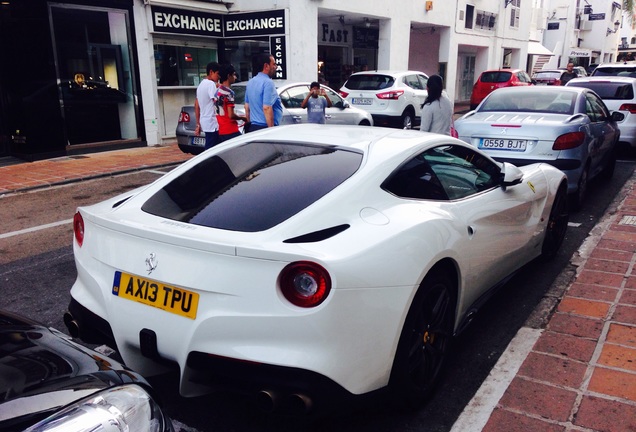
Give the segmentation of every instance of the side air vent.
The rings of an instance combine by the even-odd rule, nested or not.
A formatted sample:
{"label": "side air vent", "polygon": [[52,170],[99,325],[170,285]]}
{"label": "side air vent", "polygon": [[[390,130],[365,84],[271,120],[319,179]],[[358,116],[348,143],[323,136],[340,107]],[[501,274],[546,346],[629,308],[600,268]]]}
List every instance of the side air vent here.
{"label": "side air vent", "polygon": [[344,224],[306,234],[296,237],[285,240],[284,239],[284,243],[309,243],[322,241],[326,239],[330,238],[344,231],[351,226],[348,224]]}
{"label": "side air vent", "polygon": [[112,205],[112,208],[116,208],[125,202],[129,199],[130,199],[130,196],[127,197],[117,202]]}

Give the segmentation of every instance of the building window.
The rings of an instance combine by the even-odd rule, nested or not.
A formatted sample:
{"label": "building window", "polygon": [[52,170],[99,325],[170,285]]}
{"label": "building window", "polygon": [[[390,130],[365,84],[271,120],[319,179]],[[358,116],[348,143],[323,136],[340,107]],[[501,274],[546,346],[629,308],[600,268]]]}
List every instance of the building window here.
{"label": "building window", "polygon": [[473,27],[474,13],[474,6],[470,5],[466,5],[466,11],[465,28],[470,29],[474,28]]}
{"label": "building window", "polygon": [[217,61],[217,49],[167,45],[154,45],[154,51],[157,86],[197,86],[202,79],[206,77],[206,65],[210,62]]}
{"label": "building window", "polygon": [[497,15],[489,12],[483,11],[478,10],[476,14],[475,24],[475,28],[490,30],[493,30],[496,24]]}
{"label": "building window", "polygon": [[510,27],[517,28],[519,28],[520,6],[521,0],[512,0],[510,4],[511,8],[510,11]]}

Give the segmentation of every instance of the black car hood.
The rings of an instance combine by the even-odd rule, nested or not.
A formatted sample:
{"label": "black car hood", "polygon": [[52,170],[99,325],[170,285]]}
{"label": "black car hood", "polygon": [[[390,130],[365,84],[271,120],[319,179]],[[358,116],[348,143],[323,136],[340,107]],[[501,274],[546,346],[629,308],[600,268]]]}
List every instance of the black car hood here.
{"label": "black car hood", "polygon": [[70,337],[55,330],[0,310],[0,430],[20,430],[46,417],[64,406],[104,389],[118,384],[134,382],[145,383],[143,378],[119,363],[107,357],[73,342]]}

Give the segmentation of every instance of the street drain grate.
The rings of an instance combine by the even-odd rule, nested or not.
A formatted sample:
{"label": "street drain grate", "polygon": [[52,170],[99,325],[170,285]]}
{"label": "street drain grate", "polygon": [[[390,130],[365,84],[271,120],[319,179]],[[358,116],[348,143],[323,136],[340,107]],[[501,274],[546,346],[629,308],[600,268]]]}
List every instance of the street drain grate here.
{"label": "street drain grate", "polygon": [[636,216],[623,216],[623,217],[619,223],[619,225],[636,225]]}

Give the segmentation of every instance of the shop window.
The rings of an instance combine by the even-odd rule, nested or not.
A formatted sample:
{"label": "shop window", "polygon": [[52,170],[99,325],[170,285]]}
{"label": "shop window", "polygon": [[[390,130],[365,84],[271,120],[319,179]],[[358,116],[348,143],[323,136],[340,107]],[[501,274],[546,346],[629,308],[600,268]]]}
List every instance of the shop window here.
{"label": "shop window", "polygon": [[59,86],[58,92],[62,99],[66,138],[69,145],[140,139],[137,124],[137,110],[134,103],[135,88],[132,55],[129,50],[130,40],[128,13],[124,10],[92,8],[73,5],[56,4],[50,6],[56,49],[54,53],[55,57]]}
{"label": "shop window", "polygon": [[158,86],[198,86],[201,80],[206,77],[206,67],[209,62],[217,61],[217,49],[165,45],[154,45],[155,67]]}

